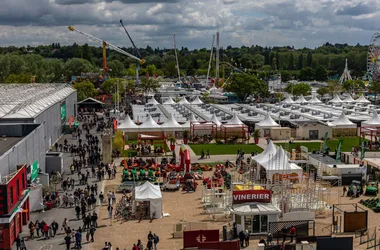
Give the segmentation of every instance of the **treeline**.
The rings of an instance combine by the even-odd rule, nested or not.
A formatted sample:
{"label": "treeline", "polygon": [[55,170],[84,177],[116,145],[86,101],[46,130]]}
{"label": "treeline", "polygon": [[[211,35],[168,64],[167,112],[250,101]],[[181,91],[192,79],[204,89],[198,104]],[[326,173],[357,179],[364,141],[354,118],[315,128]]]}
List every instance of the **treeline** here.
{"label": "treeline", "polygon": [[[295,79],[304,80],[326,80],[330,76],[340,75],[344,68],[346,58],[353,77],[360,77],[365,74],[366,68],[368,46],[340,44],[331,44],[327,43],[322,46],[314,49],[295,49],[291,47],[269,47],[253,46],[249,47],[243,46],[239,48],[229,46],[220,50],[220,60],[242,70],[257,75],[262,79],[267,78],[273,73],[280,72],[283,76],[283,80]],[[72,76],[76,76],[83,72],[100,72],[103,66],[102,51],[101,47],[74,44],[69,46],[62,46],[58,43],[34,47],[0,47],[0,82],[24,82],[32,76],[35,76],[37,82],[69,81]],[[140,66],[140,75],[161,75],[169,77],[177,75],[175,58],[173,49],[148,47],[140,48],[140,52],[146,63]],[[207,48],[191,50],[182,47],[179,51],[179,59],[181,74],[185,76],[206,75],[211,51]],[[115,51],[107,50],[107,67],[113,70],[108,73],[113,77],[134,76],[136,64],[134,60]],[[227,64],[221,64],[220,77],[227,78],[232,70]],[[136,52],[131,48],[121,48],[132,54]],[[211,75],[215,74],[212,68]]]}

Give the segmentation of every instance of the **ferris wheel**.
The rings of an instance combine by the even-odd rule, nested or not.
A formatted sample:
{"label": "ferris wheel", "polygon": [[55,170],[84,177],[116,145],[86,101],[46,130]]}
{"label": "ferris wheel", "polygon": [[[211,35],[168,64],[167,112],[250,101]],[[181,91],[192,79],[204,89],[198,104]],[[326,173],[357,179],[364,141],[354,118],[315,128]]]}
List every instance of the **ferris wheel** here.
{"label": "ferris wheel", "polygon": [[369,46],[367,58],[367,78],[369,82],[376,81],[380,80],[380,38],[380,33],[378,32],[372,36],[370,45]]}

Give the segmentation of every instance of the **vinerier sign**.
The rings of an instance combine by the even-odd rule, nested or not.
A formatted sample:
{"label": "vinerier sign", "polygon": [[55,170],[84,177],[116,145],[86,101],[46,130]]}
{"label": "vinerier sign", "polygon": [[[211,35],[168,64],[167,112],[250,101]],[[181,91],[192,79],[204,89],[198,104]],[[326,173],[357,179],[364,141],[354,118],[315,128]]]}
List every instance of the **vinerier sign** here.
{"label": "vinerier sign", "polygon": [[244,190],[242,191],[233,191],[233,204],[239,204],[249,202],[269,203],[271,202],[271,191],[269,190]]}

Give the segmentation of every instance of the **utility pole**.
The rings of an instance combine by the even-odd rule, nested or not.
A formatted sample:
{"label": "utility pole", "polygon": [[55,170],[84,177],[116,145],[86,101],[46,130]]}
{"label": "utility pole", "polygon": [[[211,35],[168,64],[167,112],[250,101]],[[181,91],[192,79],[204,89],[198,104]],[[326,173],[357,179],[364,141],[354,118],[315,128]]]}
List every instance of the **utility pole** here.
{"label": "utility pole", "polygon": [[218,83],[219,79],[219,61],[220,57],[219,52],[220,48],[219,39],[219,30],[216,34],[216,78],[214,82],[214,86],[215,88],[215,83]]}

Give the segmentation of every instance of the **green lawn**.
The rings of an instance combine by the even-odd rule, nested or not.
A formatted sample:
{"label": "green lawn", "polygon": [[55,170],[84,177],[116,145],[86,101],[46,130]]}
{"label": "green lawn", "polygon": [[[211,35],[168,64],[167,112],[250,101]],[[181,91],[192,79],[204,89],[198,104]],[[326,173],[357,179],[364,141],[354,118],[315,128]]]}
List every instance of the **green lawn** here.
{"label": "green lawn", "polygon": [[[359,137],[343,137],[341,138],[333,139],[327,141],[327,146],[331,151],[335,151],[338,145],[339,141],[339,139],[343,139],[342,150],[342,152],[351,152],[352,148],[352,146],[359,146]],[[289,150],[294,149],[298,146],[303,146],[307,147],[309,152],[313,150],[319,151],[321,147],[321,143],[315,142],[296,142],[298,143],[289,144]],[[284,149],[285,147],[285,143],[277,143],[275,144],[280,146],[281,145]]]}
{"label": "green lawn", "polygon": [[242,149],[247,154],[251,154],[249,153],[256,151],[260,153],[264,150],[258,146],[254,144],[189,144],[189,145],[197,156],[201,154],[201,150],[203,149],[206,155],[207,148],[209,151],[211,156],[212,155],[225,155],[232,154],[230,155],[237,154],[238,149]]}

